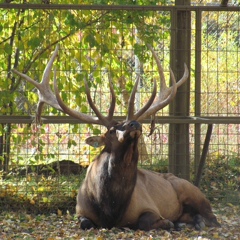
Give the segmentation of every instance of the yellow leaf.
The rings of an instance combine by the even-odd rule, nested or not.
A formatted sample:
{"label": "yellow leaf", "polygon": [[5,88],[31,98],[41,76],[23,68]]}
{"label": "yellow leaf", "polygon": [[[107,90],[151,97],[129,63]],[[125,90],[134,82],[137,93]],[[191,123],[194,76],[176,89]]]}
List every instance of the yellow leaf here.
{"label": "yellow leaf", "polygon": [[98,240],[102,240],[105,239],[101,236],[97,236],[96,240],[97,239]]}
{"label": "yellow leaf", "polygon": [[29,108],[27,103],[24,103],[25,112],[26,110],[27,112],[28,108]]}
{"label": "yellow leaf", "polygon": [[45,204],[46,203],[48,202],[48,198],[47,197],[43,197],[42,200]]}
{"label": "yellow leaf", "polygon": [[218,239],[219,237],[218,233],[216,231],[213,235],[214,240],[215,239]]}
{"label": "yellow leaf", "polygon": [[60,216],[62,216],[62,211],[58,209],[57,211],[57,215]]}
{"label": "yellow leaf", "polygon": [[39,192],[44,192],[45,190],[45,188],[44,187],[40,187],[36,190]]}

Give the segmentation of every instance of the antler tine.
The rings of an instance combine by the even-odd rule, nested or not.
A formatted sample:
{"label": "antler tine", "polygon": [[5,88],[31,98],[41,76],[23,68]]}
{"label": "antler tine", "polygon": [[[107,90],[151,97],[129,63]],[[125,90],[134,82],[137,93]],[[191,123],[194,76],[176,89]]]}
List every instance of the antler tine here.
{"label": "antler tine", "polygon": [[[172,87],[168,88],[166,85],[166,82],[165,77],[163,73],[163,69],[160,61],[156,53],[150,44],[147,44],[148,47],[152,53],[153,56],[156,62],[158,68],[158,72],[160,77],[160,90],[159,95],[160,98],[164,98],[168,95],[170,94],[171,88]],[[182,78],[178,81],[177,82],[175,81],[177,85],[177,89],[179,87],[188,79],[189,73],[188,69],[186,64],[184,62],[184,73]],[[171,77],[174,76],[171,69],[170,68],[170,73]],[[175,77],[174,78],[175,80]]]}
{"label": "antler tine", "polygon": [[177,87],[179,87],[184,83],[185,83],[189,76],[189,71],[187,66],[185,62],[184,64],[184,72],[183,76],[177,83]]}
{"label": "antler tine", "polygon": [[169,94],[163,98],[157,99],[153,105],[143,114],[138,118],[138,121],[140,121],[146,118],[151,115],[153,115],[158,111],[168,105],[174,98],[176,94],[177,90],[177,86],[175,78],[173,73],[171,69],[170,68],[170,73],[171,77],[172,87],[167,89],[169,92],[170,90],[170,94]]}
{"label": "antler tine", "polygon": [[103,116],[97,108],[93,102],[92,97],[91,99],[90,91],[86,78],[84,78],[85,88],[88,101],[89,104],[92,109],[100,121],[102,125],[103,125],[108,128],[110,124],[110,121],[106,118],[108,117]]}
{"label": "antler tine", "polygon": [[55,96],[52,91],[49,84],[50,74],[53,63],[58,54],[58,52],[59,46],[57,45],[54,52],[45,69],[44,72],[41,83],[39,83],[34,80],[25,74],[24,74],[20,72],[15,69],[12,69],[12,72],[18,75],[22,78],[26,80],[28,82],[34,85],[38,90],[39,101],[38,102],[35,120],[37,124],[41,123],[41,116],[44,104],[45,103],[46,103],[55,108],[61,111],[62,111],[62,109],[59,105],[57,101]]}
{"label": "antler tine", "polygon": [[141,76],[137,75],[137,79],[136,80],[130,96],[128,104],[128,114],[126,120],[133,120],[134,112],[134,106],[135,96],[137,89],[140,77]]}
{"label": "antler tine", "polygon": [[165,77],[164,75],[162,66],[160,61],[156,53],[150,44],[147,44],[147,46],[150,50],[154,58],[154,59],[156,62],[158,68],[158,72],[161,80],[160,83],[160,88],[162,92],[164,90],[167,89]]}
{"label": "antler tine", "polygon": [[114,90],[112,81],[111,76],[111,75],[112,74],[108,73],[109,84],[111,95],[111,104],[109,110],[108,116],[107,117],[108,121],[112,121],[114,113],[116,101],[116,96]]}
{"label": "antler tine", "polygon": [[80,120],[81,121],[94,124],[101,124],[101,120],[100,122],[99,119],[88,115],[74,110],[65,105],[65,104],[61,98],[59,92],[58,85],[57,87],[56,73],[56,69],[54,69],[54,88],[55,94],[57,101],[61,108],[64,113],[68,114],[68,115]]}
{"label": "antler tine", "polygon": [[25,74],[22,73],[15,69],[12,69],[11,71],[16,74],[20,76],[20,77],[24,79],[28,82],[32,84],[37,88],[39,88],[40,84],[40,83],[37,82]]}
{"label": "antler tine", "polygon": [[126,120],[137,120],[152,104],[155,98],[157,90],[156,80],[154,78],[154,85],[153,90],[151,96],[146,104],[135,114],[134,113],[134,104],[135,96],[137,89],[137,87],[139,83],[140,76],[138,75],[137,74],[137,78],[129,100],[128,109],[128,115]]}
{"label": "antler tine", "polygon": [[45,84],[49,84],[50,76],[53,64],[55,59],[58,55],[59,48],[59,44],[57,44],[55,49],[49,61],[44,70],[42,80],[41,82],[44,84],[45,82]]}
{"label": "antler tine", "polygon": [[151,106],[155,98],[157,91],[157,86],[155,78],[154,81],[154,85],[153,90],[151,96],[146,104],[133,116],[133,120],[138,120],[138,118],[146,112]]}

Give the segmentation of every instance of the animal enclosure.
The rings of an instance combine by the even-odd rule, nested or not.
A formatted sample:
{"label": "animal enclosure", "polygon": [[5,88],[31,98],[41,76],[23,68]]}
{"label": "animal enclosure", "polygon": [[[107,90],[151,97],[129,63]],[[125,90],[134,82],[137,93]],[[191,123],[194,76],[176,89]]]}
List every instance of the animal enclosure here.
{"label": "animal enclosure", "polygon": [[[143,121],[143,135],[140,142],[140,159],[139,166],[161,172],[173,171],[180,176],[195,181],[208,124],[213,124],[213,131],[200,188],[206,193],[210,200],[239,204],[240,138],[240,14],[238,7],[222,8],[215,6],[190,6],[185,8],[168,6],[137,7],[121,6],[48,5],[40,4],[5,5],[0,3],[1,12],[0,61],[1,75],[0,92],[0,196],[1,206],[17,209],[21,201],[23,207],[38,212],[51,207],[74,211],[76,192],[87,167],[99,150],[85,145],[85,139],[89,136],[104,133],[105,129],[96,125],[89,125],[62,114],[48,106],[44,108],[41,125],[32,124],[37,106],[38,98],[36,89],[31,85],[10,71],[14,68],[40,82],[46,64],[58,43],[60,47],[59,55],[54,64],[62,98],[72,108],[84,113],[93,114],[88,106],[83,79],[87,77],[91,90],[91,95],[103,114],[107,116],[110,98],[108,82],[110,74],[117,97],[116,115],[117,119],[125,119],[128,99],[137,76],[141,76],[135,108],[139,109],[147,100],[153,87],[153,78],[158,78],[158,72],[146,43],[150,43],[158,54],[167,80],[170,74],[169,67],[171,67],[177,79],[182,75],[185,61],[190,71],[190,78],[186,87],[179,89],[177,98],[170,107],[166,107],[155,116],[154,132],[149,136],[152,118]],[[187,24],[178,26],[178,13],[184,14]],[[185,38],[178,33],[182,31],[186,33]],[[178,171],[185,168],[185,172]]]}

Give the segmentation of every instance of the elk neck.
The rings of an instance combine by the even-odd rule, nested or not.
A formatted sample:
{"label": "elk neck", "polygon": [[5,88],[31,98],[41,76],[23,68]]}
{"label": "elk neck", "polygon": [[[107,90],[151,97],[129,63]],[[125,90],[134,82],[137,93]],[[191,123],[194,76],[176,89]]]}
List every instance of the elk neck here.
{"label": "elk neck", "polygon": [[119,142],[115,136],[117,131],[107,134],[115,134],[113,140],[112,136],[106,136],[110,142],[107,142],[106,147],[102,151],[97,160],[98,175],[96,192],[97,190],[97,196],[95,207],[104,227],[110,228],[118,223],[121,219],[128,205],[136,183],[137,174],[138,152],[138,139],[141,129],[134,129],[132,132],[131,128],[126,128],[123,142]]}

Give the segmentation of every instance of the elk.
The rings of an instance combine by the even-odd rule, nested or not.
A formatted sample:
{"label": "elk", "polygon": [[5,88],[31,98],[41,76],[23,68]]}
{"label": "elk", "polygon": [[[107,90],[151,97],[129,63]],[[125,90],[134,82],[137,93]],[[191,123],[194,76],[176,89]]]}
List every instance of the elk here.
{"label": "elk", "polygon": [[111,100],[108,115],[104,116],[96,106],[90,95],[90,90],[87,82],[84,78],[87,99],[90,106],[96,116],[85,114],[74,110],[68,107],[62,100],[57,86],[56,75],[54,70],[54,87],[55,95],[52,91],[49,84],[50,74],[53,63],[58,54],[59,45],[57,46],[44,71],[41,83],[35,81],[26,75],[14,69],[11,71],[37,87],[39,94],[39,102],[37,107],[36,120],[40,121],[42,111],[44,103],[46,103],[68,115],[86,123],[95,124],[105,126],[107,130],[105,134],[101,136],[93,136],[86,139],[86,143],[92,146],[97,147],[103,146],[101,152],[89,166],[84,180],[78,191],[76,207],[76,212],[79,219],[81,229],[99,228],[126,227],[133,229],[139,229],[147,231],[153,229],[169,229],[182,223],[188,223],[193,225],[197,229],[202,229],[205,225],[210,226],[221,227],[212,211],[210,203],[199,189],[188,181],[184,179],[177,177],[170,173],[162,174],[155,172],[138,168],[138,140],[142,132],[141,121],[149,116],[154,114],[167,105],[174,99],[178,87],[188,80],[189,72],[185,63],[184,68],[184,73],[182,78],[176,82],[175,77],[171,69],[170,70],[171,87],[167,87],[161,64],[154,49],[149,45],[147,45],[152,54],[157,66],[160,80],[160,91],[157,95],[157,85],[155,79],[152,92],[148,101],[141,109],[134,113],[134,101],[139,79],[138,77],[136,81],[129,100],[128,111],[126,119],[122,122],[114,121],[114,113],[116,98],[111,81],[110,86]]}

